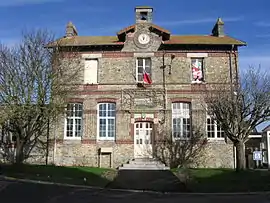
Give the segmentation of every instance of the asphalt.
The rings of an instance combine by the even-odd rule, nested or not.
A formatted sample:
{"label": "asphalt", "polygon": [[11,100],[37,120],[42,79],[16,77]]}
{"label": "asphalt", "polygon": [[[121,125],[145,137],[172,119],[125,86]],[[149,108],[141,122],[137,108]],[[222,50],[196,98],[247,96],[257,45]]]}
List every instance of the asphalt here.
{"label": "asphalt", "polygon": [[184,184],[179,181],[179,180],[171,171],[167,170],[119,170],[118,175],[115,180],[108,185],[107,188],[118,189],[124,189],[141,190],[145,191],[168,192],[187,192],[187,190]]}
{"label": "asphalt", "polygon": [[251,195],[247,194],[238,195],[232,194],[221,195],[207,194],[203,195],[189,194],[179,194],[173,193],[169,194],[142,192],[118,191],[84,188],[65,186],[61,186],[49,184],[32,183],[22,182],[14,180],[10,180],[0,179],[0,202],[3,203],[65,203],[97,203],[115,203],[113,202],[122,203],[138,203],[138,201],[141,203],[147,202],[160,203],[180,202],[189,203],[229,203],[237,203],[241,202],[250,203],[270,203],[270,197],[267,193]]}

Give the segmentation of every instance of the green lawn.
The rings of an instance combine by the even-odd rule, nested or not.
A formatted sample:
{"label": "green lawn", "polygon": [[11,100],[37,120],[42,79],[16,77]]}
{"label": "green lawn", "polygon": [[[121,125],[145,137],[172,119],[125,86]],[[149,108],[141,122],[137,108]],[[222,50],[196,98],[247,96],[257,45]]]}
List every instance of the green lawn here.
{"label": "green lawn", "polygon": [[103,187],[107,185],[115,176],[117,173],[117,171],[112,169],[97,168],[89,167],[68,167],[47,165],[22,165],[18,166],[10,165],[2,165],[2,173],[7,176],[19,178],[27,178],[36,180],[40,180],[53,182],[62,183],[81,185],[87,185]]}
{"label": "green lawn", "polygon": [[192,192],[245,192],[266,191],[270,191],[270,171],[264,170],[249,170],[240,172],[236,172],[231,169],[177,169],[179,170],[174,169],[173,172],[179,177],[182,182],[185,182],[188,188]]}

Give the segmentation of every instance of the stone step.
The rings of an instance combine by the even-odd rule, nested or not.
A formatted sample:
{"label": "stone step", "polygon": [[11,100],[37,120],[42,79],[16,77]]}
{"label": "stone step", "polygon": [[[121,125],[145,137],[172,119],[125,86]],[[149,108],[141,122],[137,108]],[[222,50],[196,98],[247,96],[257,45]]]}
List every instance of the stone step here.
{"label": "stone step", "polygon": [[147,167],[131,166],[123,166],[118,168],[120,169],[118,170],[168,170],[171,168],[164,166],[166,167]]}
{"label": "stone step", "polygon": [[134,164],[123,164],[123,167],[134,167],[149,168],[156,168],[156,167],[160,168],[165,167],[165,164],[149,164],[151,163],[146,164],[142,165],[144,164],[136,164],[132,163]]}
{"label": "stone step", "polygon": [[137,158],[132,160],[131,160],[127,163],[120,167],[119,166],[119,170],[168,170],[171,168],[167,167],[166,166],[166,165],[154,159],[146,158]]}
{"label": "stone step", "polygon": [[164,164],[157,161],[146,162],[142,162],[133,160],[128,162],[130,163],[128,164],[141,165],[161,165],[159,164],[166,166]]}

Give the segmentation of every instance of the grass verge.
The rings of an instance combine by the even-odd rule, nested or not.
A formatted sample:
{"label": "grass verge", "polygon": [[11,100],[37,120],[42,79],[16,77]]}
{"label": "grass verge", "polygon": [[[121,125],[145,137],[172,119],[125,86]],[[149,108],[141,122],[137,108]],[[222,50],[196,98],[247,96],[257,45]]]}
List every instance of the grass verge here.
{"label": "grass verge", "polygon": [[58,183],[62,183],[78,185],[86,185],[91,186],[104,187],[113,180],[113,178],[117,175],[117,171],[112,169],[99,168],[87,167],[69,167],[46,165],[21,165],[17,166],[13,165],[1,165],[2,169],[2,174],[8,176],[16,178],[28,179],[35,180],[46,181]]}
{"label": "grass verge", "polygon": [[237,172],[231,169],[173,169],[172,171],[181,181],[185,183],[189,191],[194,192],[204,192],[208,193],[215,192],[249,192],[266,191],[270,191],[270,172],[266,170],[249,170],[245,171]]}

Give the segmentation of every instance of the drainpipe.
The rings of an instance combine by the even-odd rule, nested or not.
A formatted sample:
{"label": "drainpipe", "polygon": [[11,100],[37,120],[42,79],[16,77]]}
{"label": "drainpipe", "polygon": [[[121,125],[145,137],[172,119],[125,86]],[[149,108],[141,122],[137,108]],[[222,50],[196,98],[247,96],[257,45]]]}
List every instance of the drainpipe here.
{"label": "drainpipe", "polygon": [[163,52],[162,62],[163,76],[163,92],[164,90],[163,97],[164,102],[163,104],[164,120],[165,128],[166,126],[166,118],[167,102],[167,95],[166,82],[165,67],[166,69],[165,60],[165,55],[166,53],[164,49]]}
{"label": "drainpipe", "polygon": [[[234,47],[234,44],[233,46],[232,44],[231,49],[229,53],[229,69],[230,81],[230,85],[231,97],[233,100],[234,95],[233,86],[233,80],[232,65],[232,55]],[[233,146],[233,155],[234,169],[236,169],[236,148],[234,144]],[[227,137],[225,137],[226,140],[225,141],[227,142]]]}

